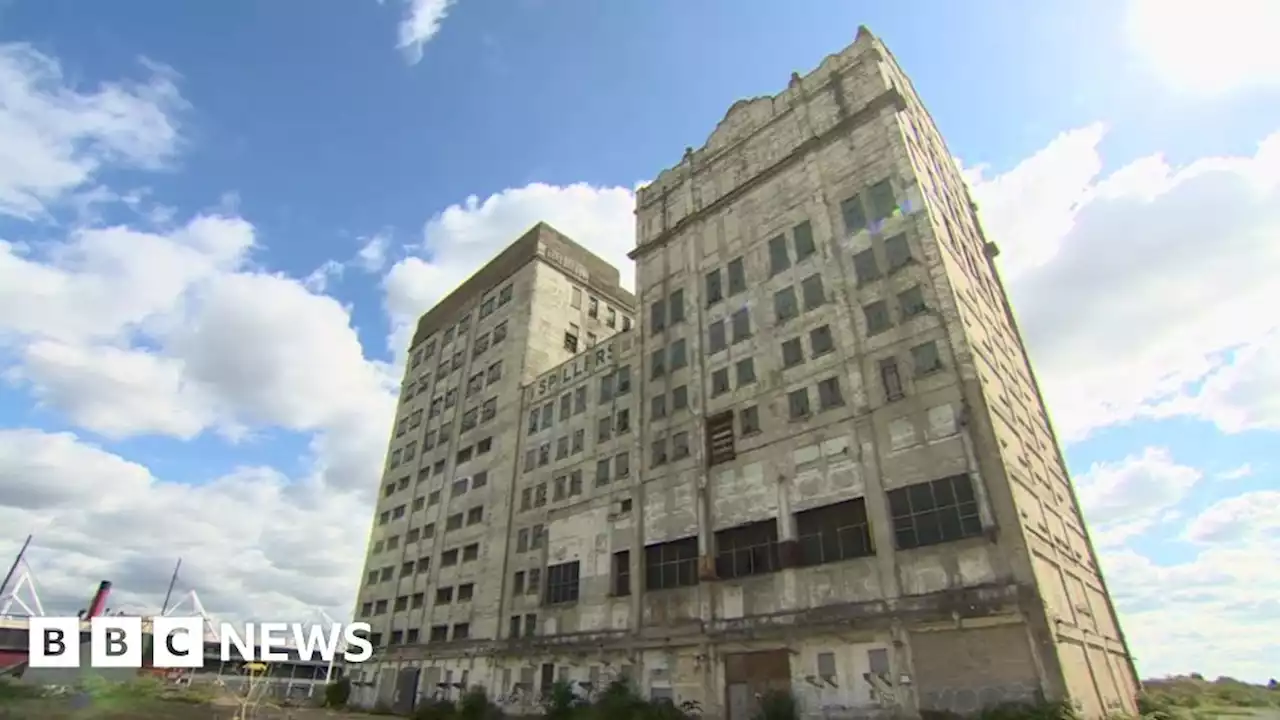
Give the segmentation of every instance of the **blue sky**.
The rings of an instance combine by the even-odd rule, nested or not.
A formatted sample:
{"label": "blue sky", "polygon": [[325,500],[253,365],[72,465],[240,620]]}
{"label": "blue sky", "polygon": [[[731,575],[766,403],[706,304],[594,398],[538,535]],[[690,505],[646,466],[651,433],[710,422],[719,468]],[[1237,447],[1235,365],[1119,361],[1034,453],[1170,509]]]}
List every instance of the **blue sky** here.
{"label": "blue sky", "polygon": [[[365,476],[380,460],[406,324],[529,224],[544,218],[621,265],[631,243],[630,190],[703,142],[734,100],[777,92],[869,25],[903,63],[973,184],[1046,388],[1143,672],[1199,671],[1260,677],[1280,659],[1280,646],[1260,644],[1266,597],[1280,597],[1280,573],[1259,571],[1277,537],[1280,325],[1257,308],[1274,307],[1280,221],[1280,59],[1261,31],[1274,18],[1262,0],[1234,0],[1205,18],[1143,0],[1046,3],[843,2],[518,0],[160,3],[11,0],[0,4],[0,365],[0,520],[0,553],[29,527],[65,552],[32,555],[47,595],[77,597],[99,565],[184,554],[204,602],[229,614],[321,606],[346,613],[367,525]],[[271,518],[325,529],[327,547],[344,547],[324,588],[293,559],[251,546]],[[399,32],[413,11],[447,8],[434,30],[398,49]],[[106,485],[139,500],[84,507]],[[234,520],[201,518],[191,504],[238,509]],[[1176,635],[1188,614],[1207,619],[1194,638]],[[120,540],[124,518],[148,530]],[[20,500],[36,484],[53,500]]]}

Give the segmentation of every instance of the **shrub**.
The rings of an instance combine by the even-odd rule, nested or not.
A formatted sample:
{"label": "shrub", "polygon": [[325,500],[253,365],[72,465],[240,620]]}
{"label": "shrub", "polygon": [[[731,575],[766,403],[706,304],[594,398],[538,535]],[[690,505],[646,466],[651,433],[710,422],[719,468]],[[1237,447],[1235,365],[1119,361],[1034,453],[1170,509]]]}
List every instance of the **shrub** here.
{"label": "shrub", "polygon": [[458,709],[454,702],[443,699],[426,700],[419,704],[414,712],[414,720],[454,720],[458,714]]}
{"label": "shrub", "polygon": [[324,707],[339,709],[345,707],[349,701],[352,689],[350,678],[344,677],[336,681],[328,683],[325,687],[324,696]]}
{"label": "shrub", "polygon": [[482,686],[473,686],[463,696],[458,703],[457,712],[458,720],[500,720],[503,716],[501,708],[489,699],[486,688]]}

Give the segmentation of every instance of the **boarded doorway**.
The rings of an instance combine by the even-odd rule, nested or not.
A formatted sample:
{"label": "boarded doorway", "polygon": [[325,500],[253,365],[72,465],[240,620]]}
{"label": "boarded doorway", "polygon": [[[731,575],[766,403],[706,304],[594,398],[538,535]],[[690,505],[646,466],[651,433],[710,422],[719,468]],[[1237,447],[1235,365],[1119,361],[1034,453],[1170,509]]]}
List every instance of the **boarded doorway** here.
{"label": "boarded doorway", "polygon": [[413,712],[417,699],[420,668],[412,667],[400,669],[396,685],[396,693],[393,707],[397,713],[407,715]]}
{"label": "boarded doorway", "polygon": [[772,691],[791,691],[790,651],[784,649],[744,653],[726,654],[725,660],[727,720],[751,720],[759,711],[759,699]]}

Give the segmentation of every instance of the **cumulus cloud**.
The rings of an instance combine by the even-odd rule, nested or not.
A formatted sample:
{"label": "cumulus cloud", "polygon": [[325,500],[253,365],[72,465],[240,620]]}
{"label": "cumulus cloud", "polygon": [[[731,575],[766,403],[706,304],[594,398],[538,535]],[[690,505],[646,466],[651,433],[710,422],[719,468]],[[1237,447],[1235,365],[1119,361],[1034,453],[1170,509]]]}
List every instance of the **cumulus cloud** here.
{"label": "cumulus cloud", "polygon": [[438,213],[425,224],[421,243],[410,249],[415,253],[395,264],[385,276],[386,309],[394,324],[389,348],[399,356],[405,352],[416,319],[537,222],[544,221],[585,246],[620,269],[624,286],[631,287],[634,271],[626,254],[634,245],[634,192],[624,187],[597,187],[582,183],[562,187],[538,183],[503,191],[481,200],[475,195]]}
{"label": "cumulus cloud", "polygon": [[455,0],[405,0],[407,6],[398,27],[398,47],[404,54],[410,64],[416,64],[422,60],[425,45],[440,31],[442,24]]}
{"label": "cumulus cloud", "polygon": [[1280,132],[1264,140],[1253,156],[1205,158],[1178,169],[1158,157],[1142,158],[1102,177],[1098,145],[1104,134],[1100,126],[1062,134],[1041,151],[998,178],[985,179],[979,169],[968,172],[990,238],[1001,246],[1001,266],[1057,424],[1068,440],[1084,439],[1092,430],[1141,418],[1191,414],[1215,421],[1226,430],[1276,426],[1278,379],[1271,364],[1280,320],[1258,309],[1280,303],[1280,246],[1272,240],[1280,234]]}
{"label": "cumulus cloud", "polygon": [[118,167],[157,168],[171,160],[178,145],[179,133],[176,112],[184,106],[172,71],[153,63],[143,63],[149,74],[145,80],[106,83],[88,92],[69,85],[59,63],[26,44],[0,44],[0,214],[30,219],[46,214],[46,205],[71,190],[84,188],[107,162]]}
{"label": "cumulus cloud", "polygon": [[1180,504],[1203,475],[1199,470],[1175,462],[1169,450],[1162,448],[1148,448],[1115,462],[1094,464],[1086,473],[1075,478],[1079,499],[1085,510],[1095,544],[1101,547],[1120,545],[1132,537],[1147,531],[1166,517],[1166,513]]}

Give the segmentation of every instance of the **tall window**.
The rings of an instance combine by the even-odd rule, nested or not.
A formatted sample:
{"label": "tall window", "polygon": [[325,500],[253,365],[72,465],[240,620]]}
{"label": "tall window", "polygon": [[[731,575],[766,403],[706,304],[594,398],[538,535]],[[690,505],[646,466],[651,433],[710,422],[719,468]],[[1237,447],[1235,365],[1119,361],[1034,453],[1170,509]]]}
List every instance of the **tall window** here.
{"label": "tall window", "polygon": [[697,563],[698,559],[698,544],[696,536],[648,546],[645,549],[645,581],[647,590],[659,590],[698,585]]}

